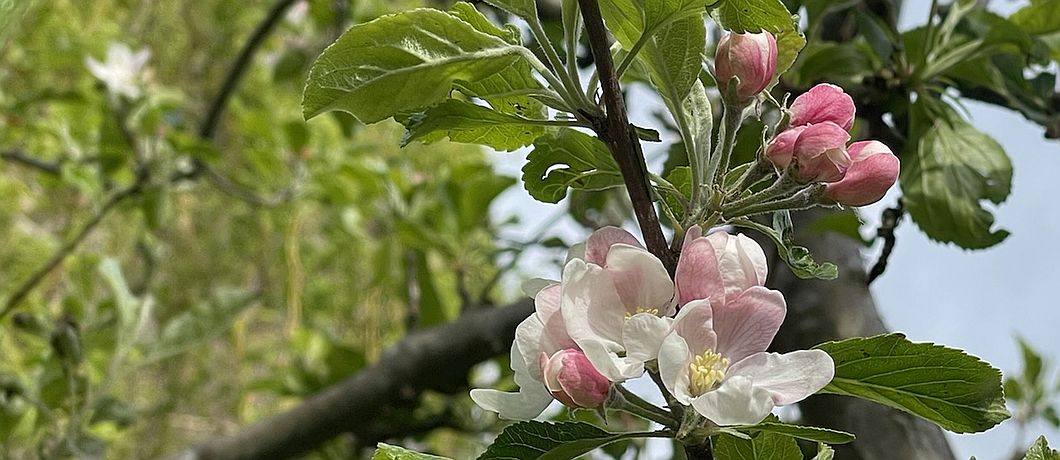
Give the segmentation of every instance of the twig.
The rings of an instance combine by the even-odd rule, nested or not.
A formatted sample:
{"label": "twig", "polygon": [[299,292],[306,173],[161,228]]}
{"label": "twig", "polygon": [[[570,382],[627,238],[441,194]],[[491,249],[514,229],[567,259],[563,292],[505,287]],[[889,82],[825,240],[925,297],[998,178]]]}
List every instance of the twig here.
{"label": "twig", "polygon": [[80,229],[72,239],[68,241],[40,268],[18,288],[14,292],[5,303],[0,313],[0,320],[7,316],[10,312],[22,302],[25,298],[46,276],[76,250],[79,246],[116,206],[126,199],[138,194],[144,185],[143,175],[141,179],[132,185],[112,195],[103,205]]}
{"label": "twig", "polygon": [[877,237],[882,238],[884,243],[880,256],[872,267],[867,278],[867,284],[870,284],[886,270],[889,258],[893,250],[896,243],[896,238],[895,231],[901,220],[904,213],[904,207],[901,198],[895,208],[886,208],[882,213],[882,217],[880,226],[877,230]]}
{"label": "twig", "polygon": [[61,164],[50,162],[33,157],[20,150],[14,149],[0,152],[0,156],[3,160],[18,164],[35,169],[43,173],[56,176],[61,175]]}
{"label": "twig", "polygon": [[220,120],[221,115],[230,97],[246,72],[252,57],[287,11],[297,0],[278,0],[261,23],[257,27],[244,45],[228,73],[219,91],[212,101],[206,117],[199,126],[199,136],[207,140],[213,138]]}
{"label": "twig", "polygon": [[601,85],[606,114],[603,118],[589,116],[593,122],[594,130],[607,145],[620,169],[648,250],[660,259],[672,276],[676,266],[676,257],[669,249],[653,204],[647,169],[639,141],[630,126],[621,90],[611,55],[606,32],[597,0],[578,0]]}

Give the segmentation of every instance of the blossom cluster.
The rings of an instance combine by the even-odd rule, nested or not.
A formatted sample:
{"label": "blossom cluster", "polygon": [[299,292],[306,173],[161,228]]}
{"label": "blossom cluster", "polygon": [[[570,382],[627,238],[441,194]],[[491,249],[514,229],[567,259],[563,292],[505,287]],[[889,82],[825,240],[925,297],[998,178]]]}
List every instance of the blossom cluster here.
{"label": "blossom cluster", "polygon": [[[789,169],[796,182],[803,184],[817,182],[827,183],[824,197],[827,203],[853,206],[863,206],[880,200],[898,178],[899,160],[885,144],[874,140],[849,143],[855,115],[855,106],[852,98],[839,87],[831,84],[819,84],[796,98],[787,110],[790,118],[786,129],[779,133],[767,144],[766,158],[780,170]],[[731,96],[726,103],[738,105],[765,90],[774,77],[776,67],[777,45],[772,34],[764,31],[756,34],[729,34],[722,38],[717,48],[715,63],[716,78],[723,95]],[[728,91],[734,81],[737,85],[734,91]]]}
{"label": "blossom cluster", "polygon": [[760,246],[747,236],[716,232],[704,236],[698,226],[687,232],[673,280],[663,265],[628,232],[608,226],[594,232],[584,244],[573,248],[559,280],[535,292],[535,312],[518,326],[511,352],[511,365],[519,391],[510,393],[487,389],[473,389],[470,396],[482,408],[499,413],[504,418],[522,420],[537,417],[553,399],[574,408],[599,408],[607,402],[614,385],[642,376],[647,369],[656,369],[665,387],[674,399],[718,425],[739,425],[760,423],[775,406],[798,402],[828,384],[834,375],[834,364],[828,354],[817,349],[782,354],[765,352],[786,316],[786,303],[781,293],[764,287],[767,271],[765,256]]}

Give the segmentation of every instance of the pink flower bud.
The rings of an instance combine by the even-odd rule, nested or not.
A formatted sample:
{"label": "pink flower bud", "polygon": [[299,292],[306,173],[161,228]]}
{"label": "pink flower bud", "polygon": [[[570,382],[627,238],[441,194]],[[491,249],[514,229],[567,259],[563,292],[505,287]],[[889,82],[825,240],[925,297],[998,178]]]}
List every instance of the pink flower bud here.
{"label": "pink flower bud", "polygon": [[880,200],[897,180],[900,168],[899,160],[886,145],[878,141],[872,140],[852,143],[848,151],[851,159],[851,163],[842,180],[828,184],[825,193],[826,198],[840,204],[851,206],[864,206]]}
{"label": "pink flower bud", "polygon": [[585,408],[596,408],[601,406],[609,395],[611,382],[597,371],[582,351],[574,348],[567,348],[557,352],[550,357],[545,353],[541,353],[539,360],[542,369],[545,386],[555,399],[570,407]]}
{"label": "pink flower bud", "polygon": [[851,97],[838,86],[826,83],[816,85],[805,93],[797,97],[789,108],[791,115],[790,126],[794,127],[820,123],[828,121],[835,123],[847,131],[852,127],[855,113],[855,106]]}
{"label": "pink flower bud", "polygon": [[763,91],[775,75],[777,56],[777,45],[774,36],[766,30],[756,34],[743,34],[731,33],[723,36],[717,47],[715,64],[718,87],[722,90],[722,94],[726,94],[726,89],[732,77],[736,76],[739,80],[737,95],[741,102]]}
{"label": "pink flower bud", "polygon": [[799,133],[793,148],[793,156],[798,165],[794,177],[799,181],[804,183],[813,182],[836,182],[843,178],[845,172],[851,161],[846,151],[845,145],[849,140],[849,134],[837,124],[830,122],[824,122],[808,126]]}
{"label": "pink flower bud", "polygon": [[790,163],[793,156],[795,143],[800,133],[806,129],[806,126],[798,126],[784,131],[779,134],[767,145],[766,152],[767,158],[776,166],[781,169],[786,168]]}

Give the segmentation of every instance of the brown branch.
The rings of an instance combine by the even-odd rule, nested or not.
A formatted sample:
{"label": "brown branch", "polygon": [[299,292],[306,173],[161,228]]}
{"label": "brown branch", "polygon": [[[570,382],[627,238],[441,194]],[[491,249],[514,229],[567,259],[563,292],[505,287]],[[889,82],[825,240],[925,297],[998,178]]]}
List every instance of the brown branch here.
{"label": "brown branch", "polygon": [[375,419],[389,407],[416,398],[422,391],[431,390],[451,394],[465,391],[468,372],[475,364],[507,351],[513,341],[515,327],[533,311],[533,302],[528,298],[503,307],[481,308],[463,315],[452,323],[412,333],[384,353],[377,363],[309,398],[293,409],[261,421],[234,435],[216,438],[172,456],[184,460],[271,459],[288,458],[310,451],[324,442],[343,433],[359,431],[370,426]]}
{"label": "brown branch", "polygon": [[646,165],[636,133],[629,122],[621,90],[612,59],[605,26],[596,0],[578,0],[590,44],[590,48],[599,74],[606,114],[603,118],[582,114],[591,120],[595,131],[607,145],[620,169],[636,216],[648,249],[661,260],[672,275],[676,266],[676,256],[669,248],[654,207]]}

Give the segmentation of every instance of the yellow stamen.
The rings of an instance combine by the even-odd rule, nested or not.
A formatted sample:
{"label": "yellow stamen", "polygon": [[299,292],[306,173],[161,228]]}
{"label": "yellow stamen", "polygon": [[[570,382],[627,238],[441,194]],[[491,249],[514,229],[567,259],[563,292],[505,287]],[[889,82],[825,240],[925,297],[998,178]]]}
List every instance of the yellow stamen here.
{"label": "yellow stamen", "polygon": [[655,316],[659,316],[659,309],[655,308],[645,309],[647,308],[639,307],[633,312],[626,312],[624,316],[625,320],[629,320],[633,315],[644,313],[648,313]]}
{"label": "yellow stamen", "polygon": [[725,378],[725,372],[729,366],[730,360],[711,350],[709,350],[695,357],[693,361],[689,364],[690,374],[690,388],[693,395],[698,396],[714,389],[716,384]]}

